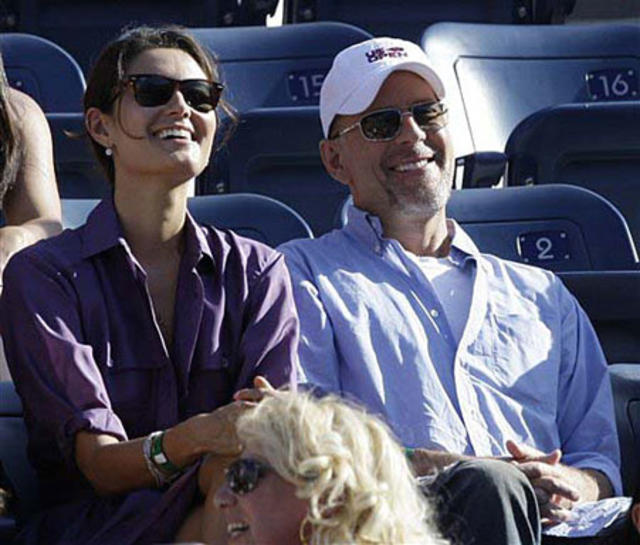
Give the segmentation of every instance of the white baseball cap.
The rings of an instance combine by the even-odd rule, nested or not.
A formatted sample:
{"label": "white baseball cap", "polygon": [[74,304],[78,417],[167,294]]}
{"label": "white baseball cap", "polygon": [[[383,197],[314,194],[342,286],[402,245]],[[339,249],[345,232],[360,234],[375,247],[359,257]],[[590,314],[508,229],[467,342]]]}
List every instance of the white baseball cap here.
{"label": "white baseball cap", "polygon": [[372,39],[350,46],[339,53],[335,58],[331,68],[323,82],[320,94],[320,117],[325,138],[328,137],[330,126],[336,115],[350,115],[362,112],[368,108],[375,98],[384,82],[391,73],[400,70],[413,72],[429,83],[439,99],[444,98],[445,92],[443,82],[432,66],[426,54],[418,45],[405,40],[386,37]]}

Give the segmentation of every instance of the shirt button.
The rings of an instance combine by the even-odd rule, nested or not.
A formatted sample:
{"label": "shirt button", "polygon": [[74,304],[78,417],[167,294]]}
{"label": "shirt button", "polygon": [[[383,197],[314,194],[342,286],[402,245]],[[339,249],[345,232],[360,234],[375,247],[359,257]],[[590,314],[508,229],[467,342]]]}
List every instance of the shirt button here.
{"label": "shirt button", "polygon": [[433,308],[430,312],[430,313],[433,318],[437,318],[439,317],[439,313],[438,310],[434,309]]}

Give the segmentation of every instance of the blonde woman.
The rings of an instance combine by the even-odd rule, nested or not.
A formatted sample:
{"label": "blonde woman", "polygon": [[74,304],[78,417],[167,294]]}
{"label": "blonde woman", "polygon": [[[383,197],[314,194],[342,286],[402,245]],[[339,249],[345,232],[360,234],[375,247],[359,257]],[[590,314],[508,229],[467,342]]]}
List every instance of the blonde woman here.
{"label": "blonde woman", "polygon": [[224,484],[218,491],[215,499],[226,520],[229,543],[270,545],[371,544],[444,544],[433,522],[433,509],[417,487],[403,451],[380,420],[334,397],[317,399],[307,394],[276,391],[269,394],[254,409],[243,414],[237,422],[237,435],[244,447],[243,456],[229,466]]}

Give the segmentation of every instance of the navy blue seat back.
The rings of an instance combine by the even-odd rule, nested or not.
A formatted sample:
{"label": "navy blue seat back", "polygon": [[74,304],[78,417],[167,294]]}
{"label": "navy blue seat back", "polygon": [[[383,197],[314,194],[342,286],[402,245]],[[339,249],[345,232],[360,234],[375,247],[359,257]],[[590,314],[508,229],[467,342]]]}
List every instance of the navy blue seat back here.
{"label": "navy blue seat back", "polygon": [[616,420],[621,450],[621,467],[625,494],[631,496],[639,483],[638,475],[640,468],[638,461],[638,454],[640,450],[640,363],[610,365],[610,370],[615,404]]}
{"label": "navy blue seat back", "polygon": [[322,133],[317,106],[293,108],[265,108],[253,110],[245,114],[228,146],[228,170],[220,170],[215,177],[216,181],[225,180],[229,192],[251,192],[267,195],[287,204],[301,214],[309,222],[315,234],[325,233],[333,226],[333,217],[348,193],[347,187],[331,178],[326,172],[321,161],[318,148]]}
{"label": "navy blue seat back", "polygon": [[122,28],[128,25],[148,24],[153,25],[171,23],[187,26],[216,26],[222,17],[222,4],[229,3],[224,0],[184,0],[177,2],[166,0],[131,0],[114,2],[107,4],[101,0],[84,0],[80,2],[73,0],[18,0],[19,5],[18,18],[18,27],[20,31],[32,33],[48,38],[68,50],[78,60],[86,75],[103,46],[117,36]]}
{"label": "navy blue seat back", "polygon": [[356,27],[340,23],[316,23],[305,25],[289,25],[277,27],[194,28],[189,31],[217,56],[222,65],[223,79],[228,88],[225,96],[238,111],[242,112],[258,107],[289,107],[303,105],[318,104],[320,89],[324,76],[331,66],[333,59],[338,52],[350,45],[368,39],[371,35]]}
{"label": "navy blue seat back", "polygon": [[[198,222],[232,230],[243,236],[259,241],[274,247],[291,239],[313,237],[312,232],[305,220],[291,208],[273,199],[259,195],[245,194],[228,194],[191,197],[188,202],[189,211]],[[83,224],[90,213],[99,201],[94,199],[62,199],[62,222],[64,228],[76,228]]]}
{"label": "navy blue seat back", "polygon": [[256,27],[193,29],[192,33],[213,52],[217,54],[222,65],[223,78],[228,87],[227,97],[240,113],[240,123],[228,146],[215,154],[210,167],[199,180],[197,194],[251,192],[271,196],[289,205],[302,214],[317,234],[331,228],[334,210],[346,196],[346,190],[324,173],[317,146],[322,136],[317,105],[322,82],[337,53],[350,45],[368,39],[371,35],[353,26],[340,23],[324,22],[270,28]]}
{"label": "navy blue seat back", "polygon": [[485,23],[520,23],[549,22],[553,11],[552,4],[566,3],[565,1],[549,0],[533,2],[529,0],[434,0],[427,2],[412,0],[397,0],[392,4],[385,0],[370,0],[366,2],[359,0],[288,0],[285,9],[288,22],[326,21],[330,20],[347,22],[361,27],[378,36],[388,36],[401,37],[419,43],[422,33],[427,26],[439,21],[451,21]]}
{"label": "navy blue seat back", "polygon": [[14,34],[0,34],[0,49],[10,85],[26,93],[39,103],[44,112],[78,112],[82,110],[82,98],[85,88],[85,81],[80,67],[71,55],[54,43],[38,36],[18,33]]}
{"label": "navy blue seat back", "polygon": [[210,224],[216,227],[230,229],[237,233],[274,247],[289,240],[297,238],[309,238],[313,236],[311,230],[305,220],[289,207],[271,198],[258,195],[246,194],[231,194],[227,195],[214,195],[193,197],[189,199],[188,207],[192,215],[199,223]]}
{"label": "navy blue seat back", "polygon": [[99,199],[91,199],[61,198],[62,223],[63,229],[74,229],[85,223],[91,211],[96,207],[99,202]]}
{"label": "navy blue seat back", "polygon": [[626,219],[636,243],[640,242],[640,101],[561,105],[536,112],[517,125],[509,138],[505,150],[509,159],[507,185],[549,184],[559,181],[586,187],[604,196],[618,208]]}
{"label": "navy blue seat back", "polygon": [[468,189],[453,192],[447,208],[448,215],[458,221],[470,235],[481,250],[508,259],[547,268],[556,271],[587,271],[632,270],[637,268],[637,257],[629,229],[619,211],[606,200],[592,191],[568,185],[556,185],[493,189]]}
{"label": "navy blue seat back", "polygon": [[558,104],[616,99],[636,99],[640,70],[640,24],[553,25],[549,26],[487,25],[456,23],[438,23],[428,28],[423,35],[422,44],[445,81],[450,107],[450,124],[456,146],[456,155],[466,155],[475,151],[501,151],[514,127],[523,119],[537,110]]}
{"label": "navy blue seat back", "polygon": [[84,134],[84,119],[82,113],[56,113],[46,115],[52,134],[54,149],[54,159],[59,191],[62,198],[99,198],[109,193],[109,186],[106,177],[94,156],[88,138]]}

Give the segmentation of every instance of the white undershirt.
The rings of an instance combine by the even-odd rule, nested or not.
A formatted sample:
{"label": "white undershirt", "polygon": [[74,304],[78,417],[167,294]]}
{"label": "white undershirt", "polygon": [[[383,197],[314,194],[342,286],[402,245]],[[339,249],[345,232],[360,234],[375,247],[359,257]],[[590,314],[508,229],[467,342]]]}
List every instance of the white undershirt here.
{"label": "white undershirt", "polygon": [[470,269],[457,266],[447,257],[441,258],[426,256],[416,256],[408,252],[417,263],[433,287],[443,308],[453,335],[457,343],[460,342],[468,317],[471,303],[473,283],[473,276],[470,272]]}

